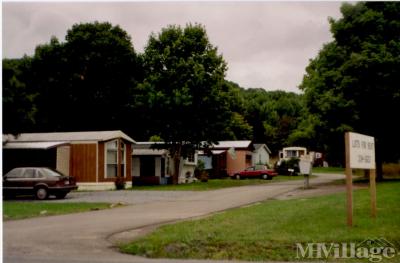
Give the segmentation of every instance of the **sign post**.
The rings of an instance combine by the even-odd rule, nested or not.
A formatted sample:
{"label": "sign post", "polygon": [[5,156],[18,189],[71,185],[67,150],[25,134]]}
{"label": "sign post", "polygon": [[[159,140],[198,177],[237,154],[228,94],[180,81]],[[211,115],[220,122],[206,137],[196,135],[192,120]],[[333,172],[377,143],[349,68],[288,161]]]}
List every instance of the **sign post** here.
{"label": "sign post", "polygon": [[304,187],[305,189],[309,189],[310,187],[309,182],[309,178],[311,174],[312,168],[312,161],[308,158],[304,158],[304,157],[300,159],[299,164],[300,173],[304,175],[304,179],[305,179],[304,183]]}
{"label": "sign post", "polygon": [[376,171],[375,169],[371,169],[370,172],[370,187],[371,205],[371,216],[374,218],[376,218],[377,214],[377,210],[376,195]]}
{"label": "sign post", "polygon": [[346,197],[347,203],[346,201],[347,217],[347,225],[352,227],[353,223],[353,198],[352,193],[353,195],[352,176],[352,169],[350,163],[350,133],[346,133],[345,136],[345,146],[346,166],[345,170],[346,180]]}
{"label": "sign post", "polygon": [[375,162],[375,146],[374,137],[369,136],[351,132],[347,132],[345,135],[345,143],[346,165],[346,179],[347,201],[347,225],[352,227],[353,223],[353,216],[352,173],[352,169],[366,169],[370,171],[370,185],[371,207],[371,215],[374,219],[376,216],[376,190],[375,171],[376,167]]}

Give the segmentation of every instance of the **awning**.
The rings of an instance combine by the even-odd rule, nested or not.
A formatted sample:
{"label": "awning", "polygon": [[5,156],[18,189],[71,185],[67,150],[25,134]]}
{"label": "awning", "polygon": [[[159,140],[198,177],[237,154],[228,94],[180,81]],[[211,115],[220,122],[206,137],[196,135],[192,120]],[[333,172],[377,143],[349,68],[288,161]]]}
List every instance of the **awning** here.
{"label": "awning", "polygon": [[212,150],[212,152],[211,150],[212,154],[216,155],[226,152],[226,150]]}
{"label": "awning", "polygon": [[167,154],[167,150],[161,149],[162,150],[156,149],[133,149],[132,151],[132,155],[135,156],[162,156]]}
{"label": "awning", "polygon": [[[214,155],[218,155],[223,153],[227,151],[225,150],[211,150],[211,153]],[[206,155],[205,151],[200,150],[199,152],[198,150],[198,154],[201,155]]]}
{"label": "awning", "polygon": [[63,145],[67,145],[70,143],[66,142],[8,142],[2,147],[5,149],[36,149],[45,150],[57,147]]}

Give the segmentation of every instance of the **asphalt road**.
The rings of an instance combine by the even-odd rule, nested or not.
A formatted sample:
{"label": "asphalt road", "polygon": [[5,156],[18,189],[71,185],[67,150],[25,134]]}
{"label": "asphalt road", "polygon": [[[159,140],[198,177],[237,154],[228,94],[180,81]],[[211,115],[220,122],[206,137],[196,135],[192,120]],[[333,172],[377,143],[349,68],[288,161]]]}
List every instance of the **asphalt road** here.
{"label": "asphalt road", "polygon": [[[225,261],[171,260],[161,259],[148,259],[119,253],[115,248],[115,244],[122,240],[130,239],[136,236],[142,228],[148,228],[153,226],[206,215],[231,208],[238,207],[276,197],[303,186],[303,180],[282,182],[260,185],[231,188],[202,192],[156,192],[152,191],[96,192],[79,193],[75,198],[69,198],[65,201],[88,200],[98,201],[119,202],[123,202],[131,205],[107,210],[94,211],[82,213],[3,222],[3,262],[21,263],[30,262],[53,263],[126,262],[144,263],[159,262],[227,262]],[[310,179],[312,185],[329,182],[333,180],[344,178],[344,175],[325,175]]]}

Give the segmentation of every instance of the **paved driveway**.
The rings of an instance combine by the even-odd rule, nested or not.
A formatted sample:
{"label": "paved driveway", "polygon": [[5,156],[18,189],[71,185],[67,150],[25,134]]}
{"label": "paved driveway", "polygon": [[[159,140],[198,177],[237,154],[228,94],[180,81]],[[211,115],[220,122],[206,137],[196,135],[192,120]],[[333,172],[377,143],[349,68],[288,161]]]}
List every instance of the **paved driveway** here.
{"label": "paved driveway", "polygon": [[155,202],[169,202],[179,200],[183,200],[192,198],[198,194],[199,194],[199,191],[145,191],[141,190],[135,191],[128,190],[124,191],[104,191],[82,192],[75,192],[69,193],[65,199],[61,200],[52,200],[52,202],[100,202],[113,203],[136,204],[141,204]]}
{"label": "paved driveway", "polygon": [[[29,262],[85,262],[182,262],[182,260],[153,260],[121,254],[116,251],[113,242],[118,242],[118,236],[127,237],[118,233],[126,233],[132,237],[136,234],[135,229],[201,216],[231,208],[241,206],[275,197],[302,186],[303,182],[299,181],[283,182],[252,186],[247,186],[203,192],[156,192],[152,191],[114,192],[95,192],[77,193],[75,198],[70,198],[64,201],[71,201],[124,202],[132,204],[128,206],[113,209],[65,215],[4,222],[3,226],[4,236],[4,262],[16,262],[20,263]],[[311,184],[324,183],[344,177],[343,175],[323,175],[311,180]],[[184,260],[184,262],[198,262],[200,261]]]}

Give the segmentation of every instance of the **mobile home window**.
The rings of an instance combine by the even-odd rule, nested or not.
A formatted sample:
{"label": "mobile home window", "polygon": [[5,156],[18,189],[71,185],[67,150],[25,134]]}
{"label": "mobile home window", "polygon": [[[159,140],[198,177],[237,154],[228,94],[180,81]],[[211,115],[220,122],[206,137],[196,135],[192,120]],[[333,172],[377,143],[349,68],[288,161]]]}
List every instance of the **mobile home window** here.
{"label": "mobile home window", "polygon": [[106,143],[106,178],[110,178],[115,177],[117,176],[118,158],[118,141],[116,140],[114,141],[113,141]]}
{"label": "mobile home window", "polygon": [[125,165],[126,161],[125,163],[126,153],[125,155],[126,148],[126,144],[121,141],[121,152],[122,156],[121,161],[121,173],[123,174],[121,174],[124,178],[126,175],[125,171],[126,167]]}
{"label": "mobile home window", "polygon": [[187,161],[193,163],[195,162],[195,153],[194,152],[190,152],[187,157]]}
{"label": "mobile home window", "polygon": [[[118,140],[114,140],[107,143],[106,144],[106,178],[112,178],[117,176],[118,170],[118,160],[119,156],[118,149]],[[124,178],[126,175],[126,171],[125,173],[126,165],[125,167],[126,159],[125,161],[126,155],[125,156],[126,148],[126,144],[122,142],[121,143],[121,153],[119,154],[122,154],[121,159],[121,174]]]}

